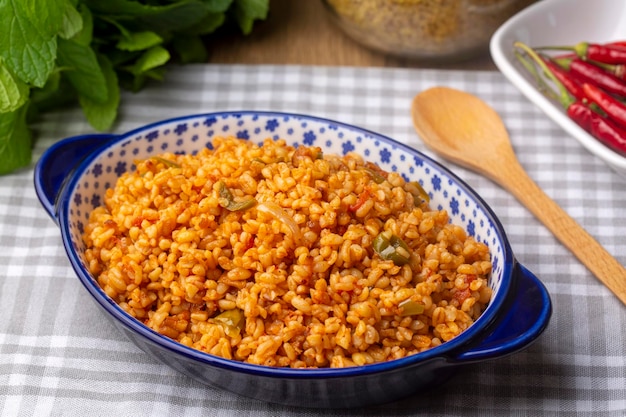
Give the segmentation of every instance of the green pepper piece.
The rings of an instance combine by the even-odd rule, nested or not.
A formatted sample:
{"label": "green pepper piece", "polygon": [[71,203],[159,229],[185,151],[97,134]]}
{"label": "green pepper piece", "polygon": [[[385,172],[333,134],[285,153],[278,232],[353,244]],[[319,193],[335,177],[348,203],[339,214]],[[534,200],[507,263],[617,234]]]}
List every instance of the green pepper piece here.
{"label": "green pepper piece", "polygon": [[182,166],[181,165],[173,161],[157,156],[154,156],[150,158],[158,162],[160,162],[169,167],[179,168]]}
{"label": "green pepper piece", "polygon": [[386,178],[379,173],[372,169],[365,166],[364,170],[371,176],[373,181],[377,184],[382,184],[385,180],[386,182]]}
{"label": "green pepper piece", "polygon": [[401,266],[407,264],[410,260],[411,252],[407,244],[399,237],[393,234],[389,231],[384,231],[375,238],[372,244],[374,250],[383,260],[392,260],[395,265]]}
{"label": "green pepper piece", "polygon": [[226,310],[214,317],[214,320],[222,325],[226,333],[230,337],[235,337],[239,335],[245,324],[245,319],[243,311],[237,308],[231,310]]}
{"label": "green pepper piece", "polygon": [[220,206],[230,211],[239,211],[248,209],[254,207],[257,203],[256,199],[252,198],[253,197],[237,202],[234,199],[234,197],[223,181],[218,181],[219,202]]}
{"label": "green pepper piece", "polygon": [[430,197],[418,181],[412,181],[407,184],[407,191],[413,195],[414,199],[416,205],[419,205],[423,201],[427,203],[430,201]]}
{"label": "green pepper piece", "polygon": [[410,299],[406,299],[398,305],[402,310],[401,316],[405,316],[418,315],[423,313],[425,309],[424,305]]}

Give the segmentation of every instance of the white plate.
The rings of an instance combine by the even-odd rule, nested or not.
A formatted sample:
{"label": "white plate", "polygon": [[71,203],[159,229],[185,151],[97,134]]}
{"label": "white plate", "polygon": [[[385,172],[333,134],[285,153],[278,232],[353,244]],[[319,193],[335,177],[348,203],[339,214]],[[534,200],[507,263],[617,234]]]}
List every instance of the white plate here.
{"label": "white plate", "polygon": [[513,53],[513,42],[521,41],[530,46],[573,45],[581,41],[594,42],[604,42],[626,39],[626,0],[542,0],[524,9],[504,23],[493,35],[490,44],[491,55],[497,67],[524,95],[592,153],[602,159],[620,174],[626,176],[626,158],[606,147],[569,119],[562,107],[557,103],[548,99],[538,91],[532,78],[517,61]]}

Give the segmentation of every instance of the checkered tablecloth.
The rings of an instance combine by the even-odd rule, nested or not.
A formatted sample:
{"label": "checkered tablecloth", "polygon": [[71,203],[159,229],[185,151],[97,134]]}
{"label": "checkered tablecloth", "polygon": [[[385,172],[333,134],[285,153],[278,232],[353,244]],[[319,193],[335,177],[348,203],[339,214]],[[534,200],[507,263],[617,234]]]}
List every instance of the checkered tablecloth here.
{"label": "checkered tablecloth", "polygon": [[[444,162],[483,196],[502,221],[518,259],[544,282],[552,297],[554,311],[549,327],[534,345],[515,355],[467,367],[446,384],[426,393],[382,406],[350,410],[316,410],[285,407],[243,398],[217,388],[206,387],[149,358],[105,320],[75,276],[66,257],[58,229],[39,204],[33,188],[33,167],[0,178],[0,414],[4,416],[212,416],[379,416],[478,416],[495,415],[626,416],[626,307],[594,278],[517,200],[489,180],[457,166]],[[331,67],[198,65],[170,69],[165,83],[123,97],[120,120],[114,131],[121,132],[158,120],[186,114],[223,110],[274,110],[310,114],[350,123],[390,136],[433,156],[413,131],[409,110],[413,94],[439,84],[472,92],[493,105],[505,121],[519,159],[534,180],[611,253],[626,264],[626,179],[608,168],[535,108],[498,72],[479,72]],[[77,107],[48,113],[36,126],[35,159],[55,140],[92,131]]]}

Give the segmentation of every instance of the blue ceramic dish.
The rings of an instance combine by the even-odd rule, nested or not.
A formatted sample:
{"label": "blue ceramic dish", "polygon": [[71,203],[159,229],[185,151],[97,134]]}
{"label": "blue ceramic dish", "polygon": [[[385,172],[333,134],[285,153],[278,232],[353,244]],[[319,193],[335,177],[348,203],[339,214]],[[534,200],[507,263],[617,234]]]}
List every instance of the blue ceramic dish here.
{"label": "blue ceramic dish", "polygon": [[[544,331],[551,315],[551,302],[545,287],[533,274],[516,261],[501,224],[487,204],[467,185],[447,169],[421,153],[389,138],[363,129],[329,120],[295,114],[244,111],[195,115],[155,123],[120,135],[98,134],[67,138],[50,147],[38,162],[35,172],[35,188],[42,205],[59,227],[70,262],[88,293],[111,321],[144,351],[173,368],[201,382],[260,400],[291,405],[317,407],[356,407],[396,400],[444,382],[461,366],[504,356],[525,348]],[[265,137],[282,138],[292,145],[319,146],[326,153],[342,154],[356,152],[388,171],[397,171],[407,179],[418,180],[430,194],[432,208],[448,210],[452,221],[489,246],[493,265],[490,283],[494,297],[481,317],[468,329],[456,338],[428,351],[398,360],[358,367],[338,369],[285,369],[246,364],[210,355],[184,346],[151,330],[127,314],[102,291],[85,267],[81,235],[90,211],[102,202],[104,193],[124,171],[134,169],[133,161],[166,151],[192,153],[210,145],[214,135],[231,135],[260,143]]]}

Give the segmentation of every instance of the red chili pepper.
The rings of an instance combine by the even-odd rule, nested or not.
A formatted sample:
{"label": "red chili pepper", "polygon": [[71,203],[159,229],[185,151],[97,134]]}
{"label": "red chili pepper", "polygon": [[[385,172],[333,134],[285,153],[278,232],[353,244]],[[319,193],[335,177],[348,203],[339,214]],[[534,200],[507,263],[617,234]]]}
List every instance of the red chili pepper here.
{"label": "red chili pepper", "polygon": [[593,114],[594,112],[589,108],[579,101],[578,101],[571,104],[567,109],[567,115],[576,123],[585,130],[591,134],[591,129]]}
{"label": "red chili pepper", "polygon": [[[621,80],[626,80],[626,64],[608,64],[594,61],[590,62],[600,67],[610,74],[615,76]],[[574,53],[566,53],[568,54],[563,54],[551,56],[551,59],[557,63],[564,68],[568,68],[571,60],[579,57]],[[615,47],[622,47],[626,49],[626,41],[622,41],[624,42],[620,42],[620,46]]]}
{"label": "red chili pepper", "polygon": [[590,60],[596,61],[609,64],[621,64],[626,63],[626,50],[622,47],[614,47],[598,44],[582,43],[582,45],[586,45],[586,54],[582,56]]}
{"label": "red chili pepper", "polygon": [[594,112],[595,115],[592,120],[591,130],[591,134],[606,145],[614,150],[626,155],[626,130],[618,126],[614,123]]}
{"label": "red chili pepper", "polygon": [[585,130],[597,139],[612,149],[622,153],[626,154],[626,131],[601,115],[595,112],[580,102],[576,102],[567,107],[567,113],[570,118]]}
{"label": "red chili pepper", "polygon": [[620,125],[626,127],[626,106],[617,100],[612,96],[596,86],[592,84],[585,83],[583,86],[584,93],[588,99],[602,109],[607,115],[610,118]]}
{"label": "red chili pepper", "polygon": [[551,59],[546,57],[542,57],[542,58],[546,65],[554,75],[575,98],[582,101],[585,97],[582,87],[583,81],[570,72],[564,69]]}
{"label": "red chili pepper", "polygon": [[554,46],[535,48],[538,50],[559,50],[572,51],[582,59],[595,61],[610,64],[626,64],[626,48],[616,45],[581,42],[573,46]]}
{"label": "red chili pepper", "polygon": [[614,75],[609,73],[598,66],[580,59],[574,59],[569,64],[569,71],[576,76],[588,83],[594,84],[610,93],[626,97],[626,83],[625,83]]}
{"label": "red chili pepper", "polygon": [[622,48],[626,49],[626,40],[621,40],[619,41],[614,41],[606,43],[603,45],[608,46],[614,48]]}
{"label": "red chili pepper", "polygon": [[542,69],[548,77],[552,79],[558,88],[560,93],[558,99],[569,117],[576,123],[602,143],[613,149],[622,153],[626,154],[626,129],[621,128],[615,123],[586,106],[579,100],[574,100],[572,95],[559,80],[537,53],[531,48],[520,42],[515,42],[514,46],[526,52]]}
{"label": "red chili pepper", "polygon": [[600,67],[608,73],[614,76],[623,82],[626,81],[626,64],[618,64],[614,65],[595,62],[592,63]]}

